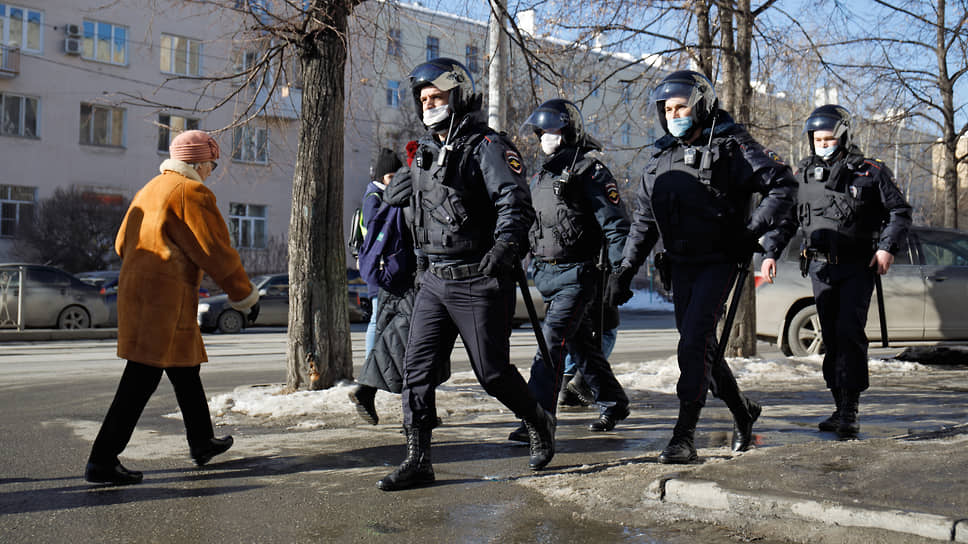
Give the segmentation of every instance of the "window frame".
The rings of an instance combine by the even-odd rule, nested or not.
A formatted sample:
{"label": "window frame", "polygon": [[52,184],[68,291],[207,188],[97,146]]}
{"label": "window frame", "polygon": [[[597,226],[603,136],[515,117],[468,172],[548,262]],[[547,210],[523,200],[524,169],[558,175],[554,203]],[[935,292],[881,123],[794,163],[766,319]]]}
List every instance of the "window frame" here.
{"label": "window frame", "polygon": [[[267,127],[254,127],[250,125],[242,125],[235,128],[233,131],[231,160],[234,162],[263,165],[268,165],[270,158],[269,145],[270,139],[270,129]],[[259,160],[259,137],[260,131],[263,135],[264,140],[264,160]],[[252,143],[253,149],[247,150],[240,147],[240,143],[244,144],[249,139]],[[249,131],[255,131],[253,135],[249,136]]]}
{"label": "window frame", "polygon": [[400,57],[403,55],[402,38],[402,33],[400,27],[397,27],[388,29],[387,34],[387,56]]}
{"label": "window frame", "polygon": [[[229,231],[233,246],[238,249],[266,249],[268,237],[267,229],[268,205],[236,202],[230,202],[227,217]],[[261,208],[262,215],[251,215],[252,208]],[[261,245],[257,244],[257,227],[261,227]],[[245,235],[250,239],[248,245],[242,245]],[[239,207],[244,207],[244,214],[237,213]]]}
{"label": "window frame", "polygon": [[397,109],[401,108],[401,82],[396,80],[387,80],[386,93],[386,106],[390,108]]}
{"label": "window frame", "polygon": [[[17,237],[17,230],[26,212],[33,213],[37,202],[38,187],[4,184],[0,185],[0,238],[12,239]],[[32,200],[18,199],[13,197],[13,190],[15,188],[32,192]],[[12,220],[5,218],[3,211],[12,205],[14,206],[15,216]],[[11,222],[13,227],[13,233],[6,232]]]}
{"label": "window frame", "polygon": [[[169,152],[170,144],[172,137],[172,133],[178,134],[187,130],[194,130],[200,128],[200,119],[167,113],[158,113],[158,126],[159,130],[158,137],[158,152],[166,154]],[[181,119],[183,128],[177,131],[172,127],[172,119]],[[166,142],[164,148],[161,147],[161,141],[162,133],[166,133]],[[167,120],[162,119],[167,116]]]}
{"label": "window frame", "polygon": [[[29,139],[41,139],[40,129],[41,125],[41,102],[40,97],[19,94],[0,91],[0,136],[5,136]],[[20,103],[19,110],[18,129],[18,133],[9,133],[4,131],[3,121],[6,110],[6,102],[9,97],[19,98]],[[25,134],[25,130],[27,111],[26,105],[28,100],[35,102],[34,125],[34,135],[29,135]]]}
{"label": "window frame", "polygon": [[[160,46],[160,62],[164,62],[164,56],[167,50],[168,56],[167,68],[163,68],[159,65],[161,73],[192,77],[199,77],[203,75],[204,71],[203,63],[204,49],[202,40],[162,32]],[[186,48],[185,68],[185,73],[176,71],[176,54],[177,49],[171,45],[165,46],[165,39],[172,40],[185,40],[187,44]],[[191,73],[192,44],[193,44],[197,46],[197,73]]]}
{"label": "window frame", "polygon": [[472,73],[480,73],[481,69],[480,56],[480,48],[475,44],[465,44],[465,63],[468,70]]}
{"label": "window frame", "polygon": [[[0,2],[0,21],[2,21],[2,29],[0,29],[0,43],[15,47],[24,53],[43,54],[45,15],[44,11],[4,2]],[[22,11],[25,16],[21,19],[20,42],[13,44],[10,41],[10,36],[11,24],[10,13],[12,9],[17,9]],[[28,47],[30,36],[29,24],[30,26],[31,12],[39,17],[37,24],[37,49]]]}
{"label": "window frame", "polygon": [[[120,108],[85,102],[80,102],[79,144],[99,147],[122,148],[126,148],[126,129],[127,113],[125,108]],[[108,130],[108,138],[112,143],[96,143],[94,140],[94,135],[96,116],[96,111],[107,111],[110,115],[107,124]],[[90,121],[88,125],[88,141],[84,141],[80,136],[80,129],[83,129],[84,123],[84,107],[90,108]],[[120,127],[120,134],[118,138],[118,142],[114,144],[114,138],[110,138],[116,125],[114,116],[119,113],[121,114]]]}
{"label": "window frame", "polygon": [[[91,61],[119,66],[127,66],[129,57],[128,37],[129,31],[128,26],[108,22],[90,19],[85,19],[82,23],[82,30],[81,34],[82,48],[81,58]],[[98,58],[98,44],[102,41],[99,37],[99,31],[102,24],[111,27],[111,34],[108,40],[109,44],[109,54],[110,60],[103,60]],[[115,45],[117,38],[117,32],[118,28],[124,32],[123,41],[123,54],[124,58],[122,62],[116,62],[114,59]],[[87,57],[86,50],[86,44],[88,39],[88,24],[92,25],[93,29],[93,33],[90,38],[92,41],[92,55]]]}
{"label": "window frame", "polygon": [[439,38],[434,36],[428,35],[426,38],[426,60],[431,61],[435,59],[440,58],[440,42]]}

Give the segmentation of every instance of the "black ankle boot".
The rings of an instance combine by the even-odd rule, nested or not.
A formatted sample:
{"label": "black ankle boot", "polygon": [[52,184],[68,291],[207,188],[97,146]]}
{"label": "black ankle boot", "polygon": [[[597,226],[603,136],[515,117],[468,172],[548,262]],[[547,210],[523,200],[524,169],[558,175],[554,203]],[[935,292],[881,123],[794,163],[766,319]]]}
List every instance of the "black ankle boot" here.
{"label": "black ankle boot", "polygon": [[818,424],[819,431],[834,432],[840,427],[841,411],[843,403],[843,399],[842,390],[838,388],[834,388],[830,390],[835,401],[835,410],[829,417]]}
{"label": "black ankle boot", "polygon": [[659,462],[665,464],[686,464],[697,463],[699,460],[697,452],[694,446],[694,436],[696,427],[702,407],[700,403],[692,401],[680,401],[680,407],[678,419],[673,432],[673,436],[666,448],[659,456]]}
{"label": "black ankle boot", "polygon": [[366,422],[372,425],[378,425],[379,419],[375,406],[375,402],[376,388],[361,384],[349,392],[348,396],[355,406],[359,416]]}
{"label": "black ankle boot", "polygon": [[390,474],[377,482],[377,488],[386,491],[400,490],[418,486],[431,484],[436,480],[432,465],[430,453],[431,436],[432,432],[430,428],[421,428],[410,426],[404,426],[407,437],[407,457],[399,467]]}
{"label": "black ankle boot", "polygon": [[231,435],[221,438],[211,438],[199,448],[191,448],[191,456],[197,466],[202,466],[209,462],[213,457],[226,451],[233,445],[234,441]]}
{"label": "black ankle boot", "polygon": [[741,405],[734,411],[732,411],[734,419],[734,428],[732,440],[732,451],[737,452],[743,452],[748,450],[752,442],[754,436],[752,432],[753,425],[760,415],[762,411],[762,407],[757,403],[745,397],[742,397]]}
{"label": "black ankle boot", "polygon": [[858,414],[859,406],[859,391],[847,390],[845,389],[841,391],[842,399],[841,417],[837,429],[837,433],[840,438],[854,438],[859,432],[859,418]]}
{"label": "black ankle boot", "polygon": [[596,432],[607,432],[613,430],[618,422],[627,418],[630,413],[628,406],[622,407],[611,407],[602,411],[598,420],[588,425],[589,431]]}
{"label": "black ankle boot", "polygon": [[128,485],[140,483],[143,479],[143,473],[139,471],[132,471],[127,469],[119,462],[115,464],[101,464],[89,461],[86,466],[85,473],[85,478],[88,482],[95,483],[103,483],[117,485]]}
{"label": "black ankle boot", "polygon": [[543,468],[548,464],[555,454],[555,442],[554,438],[556,427],[556,417],[536,403],[534,416],[522,420],[528,431],[530,447],[529,467],[533,470],[538,470]]}
{"label": "black ankle boot", "polygon": [[526,443],[530,443],[530,438],[527,427],[524,423],[521,423],[516,429],[509,434],[508,440],[513,441]]}

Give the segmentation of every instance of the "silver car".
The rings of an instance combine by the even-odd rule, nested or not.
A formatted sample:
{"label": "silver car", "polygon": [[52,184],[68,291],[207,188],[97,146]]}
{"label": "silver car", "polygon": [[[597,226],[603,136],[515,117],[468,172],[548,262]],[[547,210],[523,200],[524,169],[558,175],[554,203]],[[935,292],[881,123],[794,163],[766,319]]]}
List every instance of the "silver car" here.
{"label": "silver car", "polygon": [[[952,229],[913,227],[888,273],[882,277],[888,337],[891,345],[915,344],[921,342],[968,341],[968,234]],[[819,320],[813,297],[810,278],[801,276],[798,261],[800,238],[796,236],[778,261],[776,283],[770,284],[757,276],[756,304],[757,338],[778,344],[782,352],[788,355],[802,356],[823,352]],[[881,333],[875,292],[869,309],[866,333],[872,344],[880,342]]]}
{"label": "silver car", "polygon": [[18,314],[24,328],[44,328],[77,329],[103,326],[109,322],[109,309],[98,288],[83,282],[76,277],[55,267],[33,264],[8,263],[0,265],[0,327],[15,329],[18,325]]}

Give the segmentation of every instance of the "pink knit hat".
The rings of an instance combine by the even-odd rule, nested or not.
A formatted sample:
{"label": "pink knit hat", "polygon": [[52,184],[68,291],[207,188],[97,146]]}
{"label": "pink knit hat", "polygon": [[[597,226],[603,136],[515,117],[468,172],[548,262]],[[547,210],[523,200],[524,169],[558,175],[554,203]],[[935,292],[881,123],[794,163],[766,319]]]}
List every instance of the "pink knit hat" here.
{"label": "pink knit hat", "polygon": [[179,160],[188,163],[196,163],[215,160],[219,158],[220,152],[218,143],[206,132],[199,130],[188,130],[180,134],[173,139],[170,144],[169,151],[171,159]]}

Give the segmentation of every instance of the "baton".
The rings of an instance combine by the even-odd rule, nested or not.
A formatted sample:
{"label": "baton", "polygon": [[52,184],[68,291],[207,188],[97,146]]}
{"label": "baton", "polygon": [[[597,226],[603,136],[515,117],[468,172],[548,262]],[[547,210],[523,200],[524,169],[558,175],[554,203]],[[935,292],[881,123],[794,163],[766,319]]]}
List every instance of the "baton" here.
{"label": "baton", "polygon": [[884,307],[883,289],[881,276],[874,268],[874,280],[878,310],[879,324],[880,322],[881,341],[882,347],[887,348],[889,347],[889,341],[887,329],[885,306]]}
{"label": "baton", "polygon": [[550,352],[545,341],[542,329],[537,317],[533,301],[528,287],[526,274],[522,266],[519,261],[516,266],[518,275],[518,282],[522,295],[535,335],[542,358],[547,369],[554,374],[556,371],[552,364]]}
{"label": "baton", "polygon": [[736,282],[733,290],[733,294],[724,323],[723,331],[717,346],[717,356],[714,360],[718,362],[724,359],[725,350],[731,331],[734,319],[737,312],[740,298],[742,293],[746,278],[749,273],[749,268],[751,264],[751,259],[746,261],[745,266],[738,267]]}

